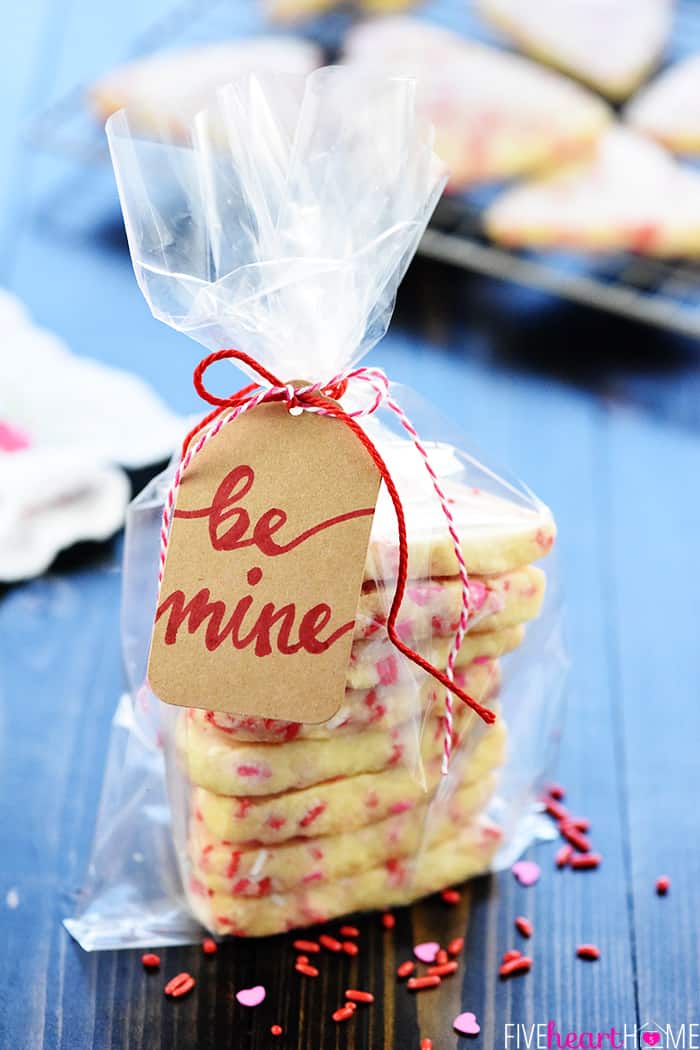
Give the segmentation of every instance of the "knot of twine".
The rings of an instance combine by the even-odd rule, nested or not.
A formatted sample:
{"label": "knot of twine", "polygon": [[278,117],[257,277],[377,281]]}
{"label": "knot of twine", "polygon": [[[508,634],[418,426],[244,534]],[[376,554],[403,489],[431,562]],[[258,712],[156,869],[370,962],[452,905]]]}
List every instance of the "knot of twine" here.
{"label": "knot of twine", "polygon": [[[225,349],[208,354],[198,365],[194,373],[194,386],[201,398],[216,407],[188,433],[183,443],[181,458],[168,491],[163,510],[160,538],[159,582],[162,582],[171,524],[177,494],[185,471],[204,446],[239,416],[263,403],[284,403],[291,413],[312,412],[336,418],[349,427],[372,459],[386,487],[396,513],[399,554],[396,585],[386,625],[388,637],[396,649],[446,689],[442,773],[448,772],[453,740],[453,694],[465,703],[487,724],[493,724],[496,715],[457,686],[454,680],[457,655],[466,633],[470,611],[469,579],[453,514],[427,451],[413,425],[396,401],[391,397],[388,378],[382,369],[359,367],[333,377],[330,381],[301,385],[283,382],[255,359],[240,350]],[[461,607],[458,625],[449,651],[446,670],[442,671],[405,643],[398,635],[396,626],[407,583],[408,571],[408,544],[404,510],[398,491],[384,459],[357,419],[375,412],[382,405],[394,413],[422,458],[443,513],[454,549],[461,585]],[[204,376],[210,365],[222,360],[231,360],[245,365],[257,374],[266,386],[254,381],[227,398],[215,396],[204,385]],[[337,402],[345,393],[351,383],[366,383],[370,397],[366,405],[353,411],[345,411]]]}

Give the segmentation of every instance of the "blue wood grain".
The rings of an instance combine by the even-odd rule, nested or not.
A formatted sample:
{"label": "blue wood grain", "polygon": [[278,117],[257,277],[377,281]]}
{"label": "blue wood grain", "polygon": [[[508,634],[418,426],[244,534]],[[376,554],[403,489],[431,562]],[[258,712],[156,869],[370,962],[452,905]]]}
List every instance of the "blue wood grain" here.
{"label": "blue wood grain", "polygon": [[[0,822],[6,847],[0,857],[3,914],[0,944],[0,1024],[7,1037],[14,1035],[22,1046],[58,1045],[50,1033],[60,1031],[62,990],[67,954],[75,955],[58,923],[72,893],[80,886],[85,858],[83,847],[93,823],[106,745],[105,730],[112,712],[120,674],[118,648],[114,643],[118,629],[118,575],[109,562],[74,574],[51,575],[8,593],[0,606],[0,630],[3,656],[0,683],[3,711],[0,758],[1,775]],[[93,1012],[96,1004],[83,995],[83,1005]],[[7,893],[15,897],[16,906],[6,907]]]}
{"label": "blue wood grain", "polygon": [[[698,743],[700,739],[700,648],[697,641],[700,622],[700,556],[698,542],[700,535],[700,444],[695,437],[618,412],[611,419],[609,460],[606,473],[610,494],[608,523],[612,645],[615,653],[615,678],[618,712],[619,760],[624,771],[631,869],[628,890],[635,921],[638,991],[641,1020],[674,1027],[696,1021],[700,967],[697,900],[700,883],[700,812],[698,808]],[[660,899],[654,892],[655,879],[666,872],[674,883],[668,898]]]}

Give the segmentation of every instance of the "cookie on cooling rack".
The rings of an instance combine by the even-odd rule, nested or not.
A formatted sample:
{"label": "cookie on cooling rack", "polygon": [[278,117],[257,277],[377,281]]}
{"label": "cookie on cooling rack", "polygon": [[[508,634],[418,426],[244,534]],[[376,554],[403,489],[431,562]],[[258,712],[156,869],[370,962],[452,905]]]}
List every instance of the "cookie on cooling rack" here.
{"label": "cookie on cooling rack", "polygon": [[505,33],[525,52],[588,83],[610,99],[621,101],[630,96],[653,70],[662,54],[669,34],[672,10],[671,0],[527,0],[477,0],[479,11],[486,19]]}
{"label": "cookie on cooling rack", "polygon": [[184,134],[195,114],[205,106],[214,91],[237,75],[248,73],[288,73],[305,74],[322,64],[322,53],[314,44],[300,38],[270,35],[202,45],[185,49],[155,53],[112,70],[90,86],[88,93],[88,106],[103,121],[115,111],[127,107],[132,129],[177,138]]}
{"label": "cookie on cooling rack", "polygon": [[435,150],[449,169],[451,189],[506,178],[589,153],[609,120],[609,110],[597,97],[572,81],[519,56],[467,40],[450,31],[409,16],[395,16],[362,23],[347,35],[343,61],[394,74],[415,76],[418,84],[419,100],[436,130]]}
{"label": "cookie on cooling rack", "polygon": [[700,55],[696,54],[672,66],[639,92],[626,108],[625,119],[638,130],[659,142],[674,152],[689,155],[700,155]]}
{"label": "cookie on cooling rack", "polygon": [[599,252],[630,251],[657,257],[696,256],[700,254],[700,174],[681,165],[662,147],[627,128],[616,126],[604,136],[594,160],[583,164],[569,166],[545,178],[530,181],[503,192],[486,211],[484,221],[487,232],[494,240],[511,247],[566,248]]}

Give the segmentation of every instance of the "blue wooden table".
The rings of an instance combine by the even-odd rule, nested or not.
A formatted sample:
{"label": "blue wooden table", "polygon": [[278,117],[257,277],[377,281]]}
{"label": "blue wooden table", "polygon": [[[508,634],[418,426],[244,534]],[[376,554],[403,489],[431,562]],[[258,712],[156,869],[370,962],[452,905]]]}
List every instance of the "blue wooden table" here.
{"label": "blue wooden table", "polygon": [[[509,873],[473,884],[462,915],[467,942],[460,1000],[480,1018],[482,1047],[525,1047],[530,1026],[555,1021],[558,1032],[626,1032],[632,1047],[634,1025],[670,1025],[678,1047],[700,1046],[700,807],[697,752],[700,739],[700,345],[589,311],[575,310],[530,292],[419,262],[409,274],[391,332],[373,356],[393,376],[419,388],[465,427],[492,457],[508,464],[551,505],[559,522],[561,563],[568,596],[568,632],[573,668],[560,771],[575,806],[589,815],[605,862],[598,873],[577,877],[553,871],[551,845],[538,849],[544,875],[536,891],[519,888]],[[61,928],[81,886],[93,829],[111,717],[122,686],[119,646],[119,539],[108,546],[69,553],[49,575],[0,595],[0,1048],[93,1048],[295,1047],[418,1050],[419,1034],[431,1034],[436,1050],[455,1046],[453,1000],[384,999],[371,1021],[338,1031],[322,1010],[329,989],[303,1002],[279,977],[288,1035],[277,1043],[267,1035],[271,1017],[238,1013],[231,990],[255,979],[278,980],[276,953],[262,945],[224,946],[205,973],[198,946],[164,952],[164,973],[187,969],[202,976],[196,994],[174,1006],[142,971],[138,952],[84,954]],[[70,190],[70,164],[41,155],[22,141],[26,120],[38,107],[113,61],[145,23],[168,9],[163,0],[115,5],[30,0],[7,11],[0,53],[3,87],[0,97],[0,281],[25,299],[35,317],[64,337],[73,349],[144,375],[178,411],[196,409],[190,378],[198,349],[151,319],[134,281],[113,212],[101,211],[103,174],[86,175]],[[522,912],[536,923],[535,970],[525,979],[500,984],[495,974],[502,951],[513,944],[512,918]],[[575,945],[595,941],[602,958],[592,966],[575,959]],[[409,914],[396,927],[396,957],[412,943]],[[366,928],[376,963],[386,965],[375,922]],[[653,890],[661,872],[672,875],[672,892],[662,901]]]}

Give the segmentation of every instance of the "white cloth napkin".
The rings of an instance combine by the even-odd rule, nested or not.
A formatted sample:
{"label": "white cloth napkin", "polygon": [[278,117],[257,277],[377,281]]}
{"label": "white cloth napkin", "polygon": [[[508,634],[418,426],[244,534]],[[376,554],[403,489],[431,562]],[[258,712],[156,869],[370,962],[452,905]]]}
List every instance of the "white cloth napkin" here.
{"label": "white cloth napkin", "polygon": [[45,572],[59,551],[81,540],[105,540],[122,526],[129,497],[129,482],[120,467],[140,467],[167,459],[182,439],[187,422],[170,411],[142,380],[128,373],[71,353],[55,335],[34,325],[19,300],[0,289],[0,581],[11,582]]}

